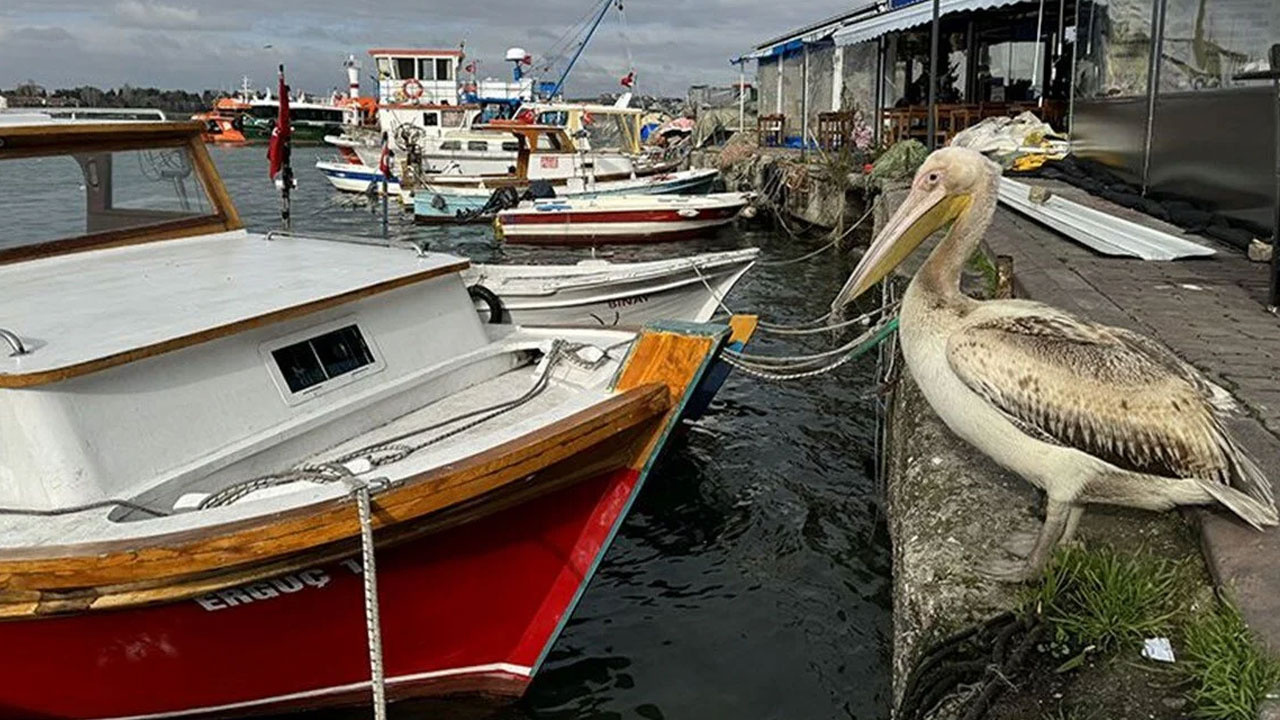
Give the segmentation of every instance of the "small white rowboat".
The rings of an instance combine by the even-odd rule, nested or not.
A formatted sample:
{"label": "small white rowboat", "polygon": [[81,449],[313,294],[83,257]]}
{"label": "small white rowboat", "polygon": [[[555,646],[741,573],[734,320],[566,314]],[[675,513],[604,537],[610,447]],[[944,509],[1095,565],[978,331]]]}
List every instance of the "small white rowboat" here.
{"label": "small white rowboat", "polygon": [[615,326],[638,327],[657,320],[708,321],[720,307],[722,300],[758,258],[759,249],[751,248],[656,261],[632,263],[613,263],[603,260],[585,260],[575,265],[474,265],[462,274],[483,318],[494,318],[490,322],[506,322],[526,326]]}
{"label": "small white rowboat", "polygon": [[517,208],[500,212],[494,225],[499,238],[512,243],[543,244],[586,244],[669,241],[701,235],[732,222],[749,202],[751,196],[741,193],[719,193],[704,195],[677,195],[665,196],[643,195],[604,196],[587,199],[554,198],[523,203]]}

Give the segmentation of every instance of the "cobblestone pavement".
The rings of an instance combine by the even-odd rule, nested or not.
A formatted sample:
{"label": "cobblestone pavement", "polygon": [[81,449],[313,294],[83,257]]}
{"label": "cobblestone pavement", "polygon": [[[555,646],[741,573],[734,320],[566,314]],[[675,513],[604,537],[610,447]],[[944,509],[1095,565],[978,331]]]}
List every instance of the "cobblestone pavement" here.
{"label": "cobblestone pavement", "polygon": [[[1276,484],[1280,479],[1280,319],[1266,311],[1267,265],[1249,262],[1239,251],[1198,236],[1193,238],[1220,251],[1213,258],[1165,262],[1101,256],[1003,207],[997,213],[985,242],[993,253],[1012,256],[1018,295],[1050,304],[1097,322],[1127,327],[1156,338],[1233,393],[1246,412],[1230,427]],[[1229,587],[1250,625],[1269,646],[1280,651],[1280,528],[1260,534],[1219,511],[1197,510],[1206,557],[1218,583]]]}

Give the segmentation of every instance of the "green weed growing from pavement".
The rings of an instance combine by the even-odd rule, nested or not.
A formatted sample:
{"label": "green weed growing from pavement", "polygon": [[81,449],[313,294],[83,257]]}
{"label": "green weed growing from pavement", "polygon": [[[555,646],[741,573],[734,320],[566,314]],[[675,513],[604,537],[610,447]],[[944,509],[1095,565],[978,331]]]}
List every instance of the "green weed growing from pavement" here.
{"label": "green weed growing from pavement", "polygon": [[1123,554],[1110,547],[1088,550],[1072,547],[1060,551],[1055,562],[1045,573],[1030,599],[1036,609],[1056,629],[1060,640],[1068,640],[1081,647],[1091,646],[1101,653],[1135,646],[1147,637],[1170,634],[1184,605],[1185,569],[1177,563],[1141,554]]}
{"label": "green weed growing from pavement", "polygon": [[1183,657],[1190,675],[1191,687],[1189,695],[1194,707],[1194,716],[1219,720],[1255,720],[1262,700],[1280,684],[1280,662],[1269,656],[1255,643],[1238,610],[1229,602],[1224,602],[1190,619],[1183,629]]}

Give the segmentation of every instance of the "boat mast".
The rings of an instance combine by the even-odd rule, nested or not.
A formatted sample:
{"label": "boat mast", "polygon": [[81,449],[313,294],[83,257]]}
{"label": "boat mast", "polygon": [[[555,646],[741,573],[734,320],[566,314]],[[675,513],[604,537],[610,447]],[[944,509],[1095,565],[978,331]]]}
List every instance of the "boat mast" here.
{"label": "boat mast", "polygon": [[610,8],[616,0],[604,0],[600,10],[595,19],[590,29],[578,47],[550,94],[549,99],[554,99],[560,92],[567,77],[581,55],[587,44],[602,21],[609,8]]}

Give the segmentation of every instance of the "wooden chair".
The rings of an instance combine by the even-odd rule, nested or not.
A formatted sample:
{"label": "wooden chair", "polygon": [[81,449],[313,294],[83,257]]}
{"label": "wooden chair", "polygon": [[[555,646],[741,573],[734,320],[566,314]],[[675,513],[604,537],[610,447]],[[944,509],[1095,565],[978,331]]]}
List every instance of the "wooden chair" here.
{"label": "wooden chair", "polygon": [[760,145],[764,147],[779,147],[784,144],[785,136],[785,115],[780,114],[763,115],[758,118],[758,136]]}

